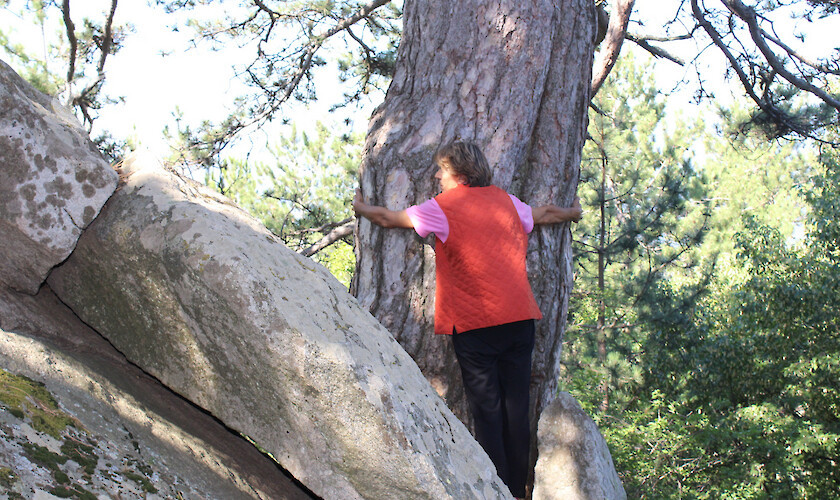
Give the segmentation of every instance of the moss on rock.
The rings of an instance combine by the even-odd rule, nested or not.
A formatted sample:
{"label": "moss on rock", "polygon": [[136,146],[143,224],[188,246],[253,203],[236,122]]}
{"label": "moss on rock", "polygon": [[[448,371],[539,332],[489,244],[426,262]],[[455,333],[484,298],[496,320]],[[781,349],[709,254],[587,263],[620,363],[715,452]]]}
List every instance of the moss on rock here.
{"label": "moss on rock", "polygon": [[16,475],[13,470],[7,467],[0,467],[0,486],[5,490],[9,490],[15,483],[18,479]]}
{"label": "moss on rock", "polygon": [[16,417],[22,419],[28,418],[36,431],[43,432],[57,439],[68,426],[77,427],[76,420],[60,410],[54,398],[41,383],[22,376],[14,375],[0,368],[0,402]]}

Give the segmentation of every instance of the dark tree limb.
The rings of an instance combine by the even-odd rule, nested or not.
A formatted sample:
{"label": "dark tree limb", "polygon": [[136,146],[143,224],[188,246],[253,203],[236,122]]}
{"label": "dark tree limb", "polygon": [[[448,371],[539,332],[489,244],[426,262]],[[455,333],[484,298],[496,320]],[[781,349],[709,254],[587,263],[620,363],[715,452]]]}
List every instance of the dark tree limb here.
{"label": "dark tree limb", "polygon": [[299,252],[306,257],[310,257],[315,254],[342,239],[353,234],[356,223],[355,217],[348,221],[336,227],[317,242],[305,249]]}
{"label": "dark tree limb", "polygon": [[75,33],[75,28],[70,13],[70,0],[63,0],[62,7],[62,11],[63,19],[70,49],[68,65],[67,78],[66,78],[68,87],[75,78],[75,63],[77,54],[78,42]]}
{"label": "dark tree limb", "polygon": [[687,40],[692,39],[694,35],[694,29],[690,33],[686,33],[681,35],[667,36],[662,36],[642,35],[632,34],[628,33],[627,38],[634,37],[631,41],[662,42],[667,42]]}
{"label": "dark tree limb", "polygon": [[365,73],[362,78],[362,82],[360,86],[357,90],[354,98],[360,96],[367,88],[370,82],[373,69],[373,51],[362,39],[354,34],[349,26],[346,30],[347,34],[359,45],[363,52],[366,69]]}
{"label": "dark tree limb", "polygon": [[763,37],[773,42],[787,52],[791,57],[816,70],[820,72],[836,75],[840,76],[840,68],[830,68],[828,65],[814,61],[800,54],[775,36],[763,30],[761,30]]}
{"label": "dark tree limb", "polygon": [[[748,98],[758,106],[751,123],[768,126],[768,133],[777,137],[793,134],[823,142],[824,138],[818,137],[816,131],[831,123],[837,123],[840,99],[830,84],[831,77],[840,75],[840,59],[836,54],[824,59],[809,57],[786,43],[775,31],[769,13],[792,2],[771,3],[749,2],[742,0],[720,0],[722,9],[708,9],[702,0],[680,0],[674,19],[664,25],[680,23],[683,34],[675,36],[647,36],[628,32],[625,37],[656,57],[665,58],[681,65],[691,64],[712,46],[723,55],[729,69],[739,80]],[[685,60],[663,49],[660,43],[695,38],[698,30],[703,31],[712,41],[691,60]],[[699,89],[696,95],[698,99],[709,95],[703,87],[703,78],[698,69]],[[813,10],[837,3],[832,0],[825,4],[821,1],[809,0]],[[808,93],[820,101],[815,106],[813,101],[801,101],[794,98]],[[824,15],[840,14],[840,8],[825,7]],[[810,21],[812,13],[806,12],[800,16]],[[761,3],[761,7],[748,5]]]}
{"label": "dark tree limb", "polygon": [[775,120],[783,124],[798,133],[806,136],[810,136],[807,130],[790,120],[788,116],[771,103],[756,94],[753,84],[737,59],[723,40],[721,35],[705,17],[703,12],[699,6],[697,0],[691,0],[692,13],[699,24],[709,36],[714,44],[724,55],[728,61],[730,66],[736,74],[748,96],[761,110],[765,112]]}
{"label": "dark tree limb", "polygon": [[104,69],[107,57],[110,55],[113,42],[113,22],[117,6],[118,0],[112,0],[110,10],[103,31],[103,37],[98,46],[100,52],[100,56],[97,68],[97,78],[76,94],[70,96],[70,100],[71,104],[79,108],[88,126],[88,132],[92,129],[94,118],[89,111],[93,99],[93,95],[105,80],[105,73]]}
{"label": "dark tree limb", "polygon": [[273,19],[279,18],[280,14],[269,7],[261,0],[254,0],[254,4],[258,7],[258,9],[265,12]]}
{"label": "dark tree limb", "polygon": [[742,0],[721,0],[726,7],[739,18],[747,24],[752,39],[772,69],[791,84],[802,90],[810,93],[817,97],[830,106],[840,111],[840,101],[822,89],[795,75],[789,71],[770,48],[758,23],[757,16],[755,10],[743,4]]}
{"label": "dark tree limb", "polygon": [[374,0],[363,7],[357,12],[341,21],[333,28],[322,34],[322,38],[328,38],[367,17],[376,9],[390,3],[391,0]]}
{"label": "dark tree limb", "polygon": [[355,218],[351,216],[340,221],[326,223],[320,226],[316,227],[312,227],[304,228],[294,231],[288,233],[289,236],[297,236],[299,235],[317,232],[324,232],[353,221]]}
{"label": "dark tree limb", "polygon": [[275,112],[281,104],[289,99],[301,80],[308,72],[311,68],[313,58],[315,54],[329,38],[347,29],[359,21],[365,18],[378,8],[390,2],[390,0],[374,0],[352,15],[347,17],[325,32],[317,36],[313,37],[300,58],[301,63],[296,70],[291,82],[287,87],[284,95],[280,101],[270,108],[270,113]]}
{"label": "dark tree limb", "polygon": [[[650,44],[649,41],[651,38],[638,36],[630,33],[625,34],[626,39],[636,44],[656,57],[659,57],[667,59],[681,66],[685,66],[685,61],[659,47]],[[684,38],[675,38],[672,40],[678,40],[692,37],[689,35]]]}
{"label": "dark tree limb", "polygon": [[65,87],[66,96],[65,103],[74,107],[80,112],[89,132],[95,119],[90,110],[96,108],[96,95],[105,79],[105,63],[112,50],[114,43],[113,24],[118,0],[111,0],[110,10],[105,24],[103,28],[102,38],[98,40],[94,37],[95,41],[100,52],[98,63],[96,68],[97,76],[93,81],[78,91],[74,91],[79,45],[71,15],[71,0],[62,0],[61,8],[65,31],[69,47],[68,64]]}
{"label": "dark tree limb", "polygon": [[113,22],[117,6],[118,0],[112,0],[109,13],[103,32],[103,39],[100,48],[101,53],[97,71],[100,79],[104,81],[104,68],[106,60],[111,51],[111,47],[113,43]]}
{"label": "dark tree limb", "polygon": [[622,46],[632,12],[635,0],[613,0],[608,29],[600,51],[599,57],[594,66],[592,81],[590,87],[592,97],[596,94],[606,79],[616,62]]}
{"label": "dark tree limb", "polygon": [[[201,38],[214,39],[223,33],[233,37],[238,29],[246,28],[246,24],[254,21],[262,12],[268,17],[258,31],[257,56],[244,70],[253,85],[261,91],[251,109],[230,118],[223,126],[218,137],[196,138],[189,147],[207,151],[214,157],[228,144],[245,129],[263,123],[271,119],[286,102],[293,98],[300,85],[308,78],[317,59],[317,54],[327,41],[339,33],[346,32],[359,43],[363,50],[370,50],[349,29],[358,22],[369,18],[374,11],[392,0],[372,0],[353,13],[339,19],[329,16],[336,23],[321,33],[312,33],[312,27],[304,29],[306,39],[301,46],[289,48],[276,55],[263,46],[270,43],[274,32],[281,22],[300,19],[306,12],[290,15],[272,9],[261,0],[253,0],[256,11],[248,20],[210,34],[201,35]],[[278,67],[289,68],[279,81],[264,81],[259,64],[265,64],[276,72]],[[311,10],[312,14],[319,13]]]}

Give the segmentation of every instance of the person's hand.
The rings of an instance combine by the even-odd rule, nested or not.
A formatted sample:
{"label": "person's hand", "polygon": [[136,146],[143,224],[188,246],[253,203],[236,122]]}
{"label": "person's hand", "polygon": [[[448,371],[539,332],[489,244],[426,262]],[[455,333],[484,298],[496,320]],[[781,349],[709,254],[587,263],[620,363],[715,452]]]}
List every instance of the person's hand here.
{"label": "person's hand", "polygon": [[406,210],[397,211],[393,211],[381,206],[369,205],[364,200],[360,188],[357,188],[352,202],[354,211],[357,218],[365,217],[375,224],[387,228],[413,228],[413,223],[407,214]]}
{"label": "person's hand", "polygon": [[360,188],[355,189],[355,195],[352,203],[354,211],[357,217],[360,215],[360,210],[366,205],[362,196]]}
{"label": "person's hand", "polygon": [[582,217],[582,206],[581,208],[579,197],[576,195],[570,208],[572,211],[572,216],[573,216],[571,220],[574,222],[578,222]]}

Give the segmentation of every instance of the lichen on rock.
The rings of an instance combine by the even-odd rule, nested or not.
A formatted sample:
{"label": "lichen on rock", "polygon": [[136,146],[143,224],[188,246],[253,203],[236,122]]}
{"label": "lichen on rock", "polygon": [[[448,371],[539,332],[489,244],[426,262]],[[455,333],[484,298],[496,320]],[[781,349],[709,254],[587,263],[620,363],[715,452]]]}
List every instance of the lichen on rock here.
{"label": "lichen on rock", "polygon": [[53,98],[40,93],[21,78],[4,62],[0,61],[0,141],[0,174],[4,180],[0,185],[0,246],[0,285],[33,294],[43,282],[51,268],[63,261],[72,251],[83,229],[87,227],[116,188],[117,175],[90,140],[87,133],[71,112]]}

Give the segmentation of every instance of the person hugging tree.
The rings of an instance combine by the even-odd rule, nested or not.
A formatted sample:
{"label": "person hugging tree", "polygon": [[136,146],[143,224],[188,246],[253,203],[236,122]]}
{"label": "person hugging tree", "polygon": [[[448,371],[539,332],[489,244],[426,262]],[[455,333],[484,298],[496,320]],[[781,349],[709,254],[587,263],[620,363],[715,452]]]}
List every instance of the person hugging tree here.
{"label": "person hugging tree", "polygon": [[535,225],[580,221],[582,212],[578,197],[567,209],[548,204],[534,209],[490,182],[492,174],[485,156],[475,144],[464,142],[454,142],[440,148],[433,157],[442,194],[399,212],[366,203],[358,188],[353,201],[355,213],[384,228],[413,228],[421,238],[433,233],[436,237],[435,255],[436,269],[435,334],[450,335],[461,371],[466,394],[475,423],[475,437],[494,463],[498,474],[516,498],[524,498],[529,464],[530,426],[528,419],[531,359],[535,336],[535,321],[542,318],[527,277],[526,266],[527,237]]}

